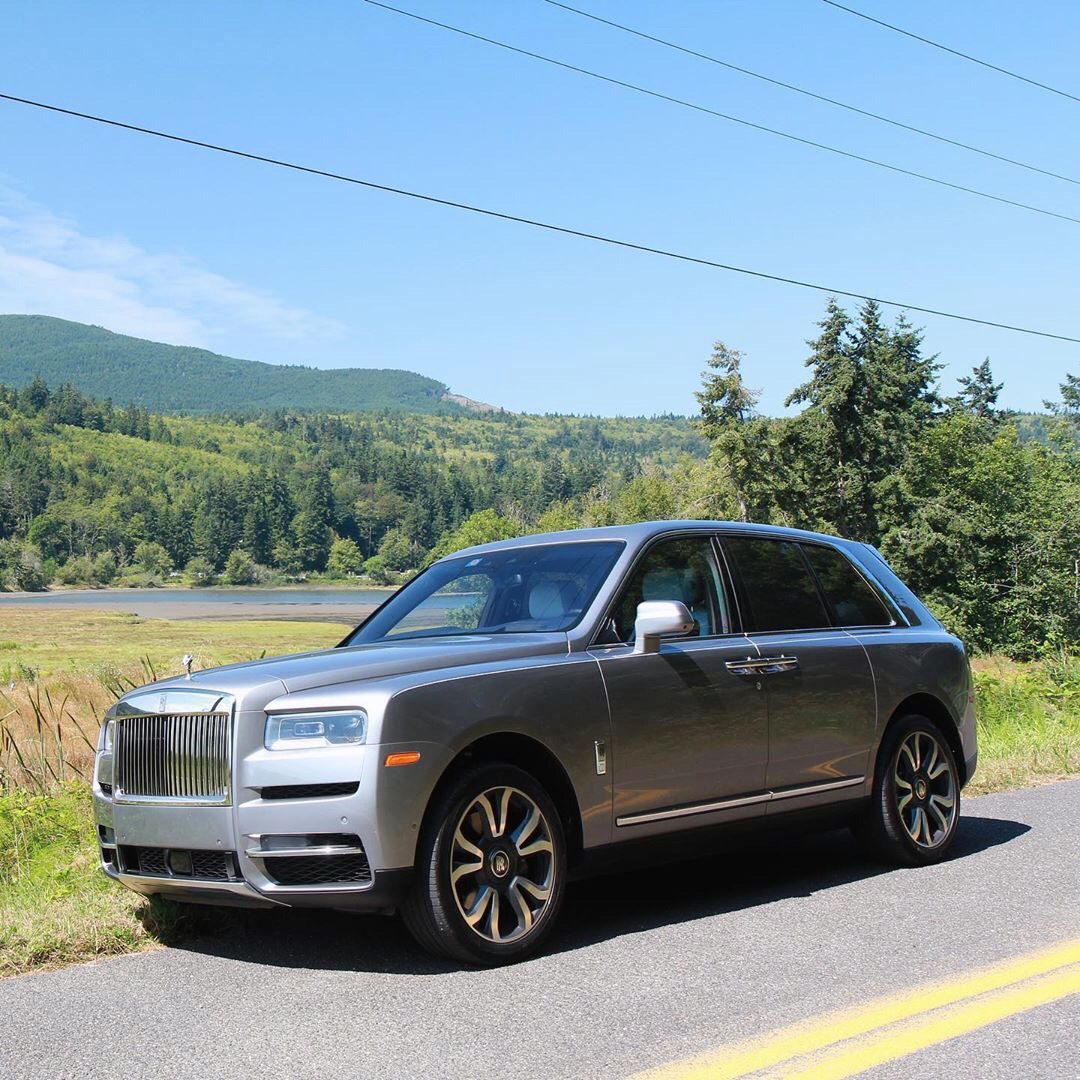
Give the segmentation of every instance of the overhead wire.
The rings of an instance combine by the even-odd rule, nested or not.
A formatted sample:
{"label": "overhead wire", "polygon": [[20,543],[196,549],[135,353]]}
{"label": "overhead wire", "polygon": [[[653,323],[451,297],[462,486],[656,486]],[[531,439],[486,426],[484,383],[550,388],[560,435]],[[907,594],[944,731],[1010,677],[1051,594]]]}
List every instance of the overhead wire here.
{"label": "overhead wire", "polygon": [[524,225],[554,233],[586,239],[612,246],[816,291],[821,293],[872,302],[891,307],[1038,337],[1080,344],[1080,337],[1006,323],[881,297],[849,289],[842,289],[674,251],[454,200],[235,148],[7,93],[0,92],[1,100],[152,137],[306,174],[320,177],[496,219]]}
{"label": "overhead wire", "polygon": [[665,102],[817,149],[822,150],[856,161],[964,193],[1056,219],[1080,225],[1080,218],[971,187],[889,163],[752,121],[633,83],[520,47],[377,0],[361,0],[368,5],[514,53]]}
{"label": "overhead wire", "polygon": [[1075,185],[1080,185],[1080,179],[970,144],[814,91],[750,69],[707,53],[692,48],[557,0],[543,0],[549,5],[639,38],[804,96],[936,141],[994,160]]}
{"label": "overhead wire", "polygon": [[1080,103],[1080,97],[1071,93],[995,64],[900,27],[833,0],[822,0],[823,3],[877,25],[975,64],[1070,100]]}

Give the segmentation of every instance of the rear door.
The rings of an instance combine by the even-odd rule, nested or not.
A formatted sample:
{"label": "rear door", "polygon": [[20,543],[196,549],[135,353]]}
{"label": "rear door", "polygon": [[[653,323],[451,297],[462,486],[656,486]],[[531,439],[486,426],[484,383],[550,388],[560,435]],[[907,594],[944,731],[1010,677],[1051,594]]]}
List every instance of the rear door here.
{"label": "rear door", "polygon": [[769,755],[766,783],[772,793],[768,813],[860,796],[876,727],[876,698],[871,665],[861,644],[836,624],[802,542],[742,533],[723,536],[722,544],[738,588],[747,635],[759,649],[766,689],[769,723]]}

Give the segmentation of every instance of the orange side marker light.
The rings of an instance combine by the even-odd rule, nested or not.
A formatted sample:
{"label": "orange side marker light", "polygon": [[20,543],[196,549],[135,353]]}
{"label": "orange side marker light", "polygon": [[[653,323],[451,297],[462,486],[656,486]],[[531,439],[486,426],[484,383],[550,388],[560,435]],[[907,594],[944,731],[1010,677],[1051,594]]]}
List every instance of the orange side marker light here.
{"label": "orange side marker light", "polygon": [[405,752],[397,752],[388,754],[384,761],[384,766],[389,767],[410,765],[419,761],[421,756],[419,751],[409,751]]}

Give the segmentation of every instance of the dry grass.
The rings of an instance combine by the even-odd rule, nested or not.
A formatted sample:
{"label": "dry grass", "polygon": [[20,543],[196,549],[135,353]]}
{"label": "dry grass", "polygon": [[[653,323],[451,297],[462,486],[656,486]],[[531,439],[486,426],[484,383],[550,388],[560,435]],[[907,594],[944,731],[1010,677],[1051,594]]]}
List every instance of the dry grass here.
{"label": "dry grass", "polygon": [[0,648],[0,791],[21,788],[42,792],[69,780],[89,781],[100,718],[110,703],[129,689],[181,671],[181,656],[189,651],[196,655],[196,669],[332,645],[342,637],[342,626],[330,623],[272,621],[162,620],[108,612],[46,611],[5,606],[0,612],[3,621]]}

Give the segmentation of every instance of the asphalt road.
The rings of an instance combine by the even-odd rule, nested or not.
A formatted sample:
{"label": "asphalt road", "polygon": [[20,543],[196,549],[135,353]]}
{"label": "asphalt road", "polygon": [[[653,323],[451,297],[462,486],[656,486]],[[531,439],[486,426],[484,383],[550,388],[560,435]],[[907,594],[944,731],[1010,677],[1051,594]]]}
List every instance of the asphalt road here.
{"label": "asphalt road", "polygon": [[[955,854],[946,864],[919,870],[884,871],[862,860],[845,832],[770,841],[696,862],[574,886],[561,930],[546,956],[505,970],[459,969],[418,954],[396,920],[287,912],[245,913],[212,937],[183,947],[0,981],[0,1075],[4,1077],[623,1077],[731,1046],[711,1065],[682,1064],[667,1075],[703,1077],[723,1074],[743,1043],[799,1022],[828,1050],[841,1027],[814,1019],[1073,941],[1071,966],[1025,981],[1002,976],[1006,989],[929,1015],[929,992],[907,996],[916,1034],[906,1056],[880,1058],[864,1075],[876,1080],[915,1076],[1080,1078],[1080,781],[967,800]],[[873,1061],[881,1040],[847,1062],[801,1073],[798,1061],[780,1061],[771,1075],[851,1075],[851,1061]],[[995,1007],[1005,1011],[994,1023],[984,1023]]]}

